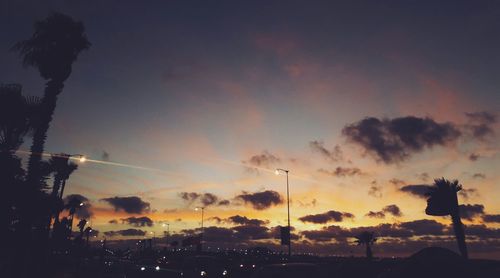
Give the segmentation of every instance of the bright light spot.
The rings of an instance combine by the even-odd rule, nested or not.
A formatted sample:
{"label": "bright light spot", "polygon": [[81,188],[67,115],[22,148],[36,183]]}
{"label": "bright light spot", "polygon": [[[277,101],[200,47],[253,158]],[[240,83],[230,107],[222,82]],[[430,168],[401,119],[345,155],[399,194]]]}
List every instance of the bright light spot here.
{"label": "bright light spot", "polygon": [[158,271],[161,269],[159,268],[161,267],[157,266],[154,268]]}
{"label": "bright light spot", "polygon": [[80,206],[83,206],[84,205],[83,201],[81,204],[80,202]]}
{"label": "bright light spot", "polygon": [[207,274],[205,271],[201,271],[200,274],[200,276],[206,276]]}
{"label": "bright light spot", "polygon": [[275,175],[279,175],[280,173],[278,169],[275,170]]}
{"label": "bright light spot", "polygon": [[83,163],[86,162],[87,158],[85,156],[81,156],[79,160],[82,164]]}
{"label": "bright light spot", "polygon": [[255,268],[256,267],[254,263],[252,266],[252,268]]}
{"label": "bright light spot", "polygon": [[241,268],[245,265],[242,264],[240,264],[240,268]]}
{"label": "bright light spot", "polygon": [[140,270],[143,271],[145,270],[145,267],[141,267]]}
{"label": "bright light spot", "polygon": [[228,274],[227,270],[224,270],[222,273],[223,276],[226,276]]}

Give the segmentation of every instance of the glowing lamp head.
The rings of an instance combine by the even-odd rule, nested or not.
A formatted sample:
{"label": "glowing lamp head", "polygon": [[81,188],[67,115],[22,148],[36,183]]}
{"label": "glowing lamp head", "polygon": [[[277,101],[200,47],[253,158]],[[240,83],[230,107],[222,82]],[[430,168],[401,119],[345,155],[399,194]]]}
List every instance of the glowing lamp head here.
{"label": "glowing lamp head", "polygon": [[86,162],[87,158],[86,157],[82,155],[81,157],[80,155],[79,162],[82,163]]}
{"label": "glowing lamp head", "polygon": [[79,205],[80,207],[84,206],[84,203],[82,201]]}
{"label": "glowing lamp head", "polygon": [[280,173],[278,169],[276,169],[274,173],[276,174],[274,175],[279,175]]}

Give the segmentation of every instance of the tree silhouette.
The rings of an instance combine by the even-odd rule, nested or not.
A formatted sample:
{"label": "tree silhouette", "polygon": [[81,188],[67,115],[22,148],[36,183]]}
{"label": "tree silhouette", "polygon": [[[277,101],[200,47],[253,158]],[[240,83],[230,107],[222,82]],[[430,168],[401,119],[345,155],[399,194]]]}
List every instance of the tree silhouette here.
{"label": "tree silhouette", "polygon": [[367,259],[371,259],[373,258],[373,254],[371,249],[371,245],[373,245],[377,239],[374,234],[373,232],[365,231],[363,232],[362,232],[356,236],[355,235],[356,240],[355,242],[359,245],[365,245],[366,247],[366,255]]}
{"label": "tree silhouette", "polygon": [[18,84],[0,84],[0,185],[3,191],[0,198],[0,216],[1,234],[4,235],[12,228],[12,224],[19,213],[19,208],[22,208],[23,196],[28,192],[20,192],[24,189],[22,185],[25,173],[21,164],[21,160],[14,154],[24,141],[24,138],[33,130],[36,117],[40,104],[39,98],[35,97],[26,97],[21,94],[22,86]]}
{"label": "tree silhouette", "polygon": [[427,194],[429,197],[427,201],[427,206],[425,211],[427,215],[438,216],[442,216],[451,215],[453,226],[459,250],[461,254],[464,258],[468,258],[468,254],[466,245],[464,229],[460,217],[457,193],[462,189],[462,185],[456,180],[450,181],[443,178],[439,179],[435,179]]}
{"label": "tree silhouette", "polygon": [[69,16],[59,13],[52,13],[45,19],[35,23],[35,30],[31,38],[17,43],[13,49],[18,51],[23,58],[23,65],[37,68],[42,78],[47,80],[42,101],[42,108],[39,114],[39,120],[33,136],[33,142],[31,148],[31,154],[28,165],[28,175],[27,179],[28,185],[35,187],[39,186],[39,181],[41,177],[40,166],[41,156],[43,152],[48,129],[56,106],[58,96],[62,91],[65,81],[70,75],[72,70],[72,66],[81,52],[89,48],[90,44],[86,37],[84,27],[82,23],[74,20]]}
{"label": "tree silhouette", "polygon": [[[66,154],[57,154],[52,156],[48,163],[52,168],[54,172],[54,178],[51,195],[51,198],[54,204],[54,221],[57,222],[59,221],[59,215],[62,208],[59,204],[62,203],[62,197],[64,189],[66,182],[69,177],[78,167],[78,165],[74,163],[69,161],[70,156]],[[49,217],[49,226],[51,221],[51,217]]]}

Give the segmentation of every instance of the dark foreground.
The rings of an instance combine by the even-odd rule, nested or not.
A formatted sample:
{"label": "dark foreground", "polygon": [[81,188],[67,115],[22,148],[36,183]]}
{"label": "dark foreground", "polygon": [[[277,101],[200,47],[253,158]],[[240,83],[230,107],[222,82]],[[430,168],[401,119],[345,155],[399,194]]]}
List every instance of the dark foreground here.
{"label": "dark foreground", "polygon": [[[381,259],[367,260],[362,258],[295,256],[289,259],[280,255],[262,254],[216,253],[207,253],[202,255],[194,253],[157,252],[139,256],[120,256],[109,254],[105,256],[90,256],[86,258],[77,258],[61,254],[52,258],[50,263],[50,274],[39,275],[49,277],[104,277],[108,278],[171,277],[252,277],[275,278],[286,277],[290,278],[343,277],[378,277],[382,278],[399,277],[447,278],[464,277],[500,277],[500,261],[486,260],[465,260],[454,253],[445,249],[437,248],[426,248],[406,259]],[[15,273],[2,272],[1,277],[16,277]]]}

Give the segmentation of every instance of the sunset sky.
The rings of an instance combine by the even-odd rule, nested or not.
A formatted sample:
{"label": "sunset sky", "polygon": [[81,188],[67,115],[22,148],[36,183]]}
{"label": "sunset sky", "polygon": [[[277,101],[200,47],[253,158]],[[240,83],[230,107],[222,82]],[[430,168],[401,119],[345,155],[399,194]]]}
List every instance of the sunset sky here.
{"label": "sunset sky", "polygon": [[[325,254],[360,254],[363,249],[353,245],[349,236],[358,226],[374,230],[382,238],[374,247],[375,256],[408,255],[430,244],[456,249],[449,218],[426,216],[422,188],[437,178],[458,179],[465,189],[459,197],[463,210],[471,257],[500,258],[500,148],[498,119],[500,111],[500,3],[496,1],[139,1],[72,1],[26,1],[0,0],[0,83],[21,83],[25,95],[42,95],[44,82],[35,69],[22,67],[20,58],[8,48],[31,35],[34,21],[46,17],[50,11],[60,11],[82,21],[92,46],[79,57],[59,99],[48,137],[46,152],[53,153],[85,154],[89,159],[69,179],[65,195],[78,194],[88,198],[86,208],[91,215],[91,226],[112,239],[137,238],[120,231],[135,229],[163,235],[162,223],[170,223],[170,232],[188,234],[200,226],[200,213],[193,208],[204,205],[208,240],[212,231],[217,245],[216,233],[228,233],[241,240],[232,245],[278,242],[272,238],[273,227],[286,224],[286,177],[273,174],[277,167],[290,170],[291,221],[297,235],[295,251],[312,251]],[[23,150],[30,149],[28,139]]]}

